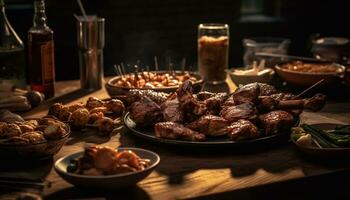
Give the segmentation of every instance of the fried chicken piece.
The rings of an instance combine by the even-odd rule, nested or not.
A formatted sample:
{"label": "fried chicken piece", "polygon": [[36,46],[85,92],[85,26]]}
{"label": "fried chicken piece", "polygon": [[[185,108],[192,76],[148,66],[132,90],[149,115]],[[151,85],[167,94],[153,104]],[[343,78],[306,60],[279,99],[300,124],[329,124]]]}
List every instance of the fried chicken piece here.
{"label": "fried chicken piece", "polygon": [[29,144],[29,140],[25,138],[23,138],[19,136],[13,136],[15,137],[11,137],[4,141],[7,143],[14,144]]}
{"label": "fried chicken piece", "polygon": [[54,123],[49,125],[43,130],[44,136],[46,139],[53,140],[63,138],[67,133],[66,129],[60,124],[58,123]]}
{"label": "fried chicken piece", "polygon": [[177,122],[182,122],[184,117],[183,116],[182,109],[180,108],[180,104],[177,98],[177,97],[176,93],[174,93],[164,102],[161,105],[162,112],[164,121]]}
{"label": "fried chicken piece", "polygon": [[1,126],[0,134],[0,138],[6,138],[4,139],[17,136],[20,136],[22,133],[20,128],[17,124],[13,123],[7,123],[9,124],[5,124]]}
{"label": "fried chicken piece", "polygon": [[70,121],[72,121],[73,125],[76,127],[80,128],[85,127],[86,124],[88,123],[90,114],[88,110],[84,108],[80,109],[79,109],[73,112],[70,118]]}
{"label": "fried chicken piece", "polygon": [[181,124],[173,122],[160,122],[156,124],[155,123],[154,129],[155,127],[155,133],[156,137],[163,138],[172,139],[176,139],[194,141],[204,141],[206,137],[205,136],[204,134],[200,133],[197,132],[185,127]]}
{"label": "fried chicken piece", "polygon": [[64,105],[61,104],[63,103],[55,103],[49,107],[48,115],[52,115],[58,117],[59,117],[59,115],[64,106]]}
{"label": "fried chicken piece", "polygon": [[131,104],[140,100],[144,97],[147,97],[159,105],[160,105],[168,98],[168,94],[163,92],[157,92],[153,90],[147,90],[131,89],[128,94],[125,98],[122,98],[123,103],[127,106],[131,105]]}
{"label": "fried chicken piece", "polygon": [[256,126],[251,122],[247,120],[241,119],[237,121],[232,123],[231,125],[227,127],[228,136],[231,140],[236,141],[258,138],[259,136],[259,132]]}
{"label": "fried chicken piece", "polygon": [[161,121],[163,117],[160,106],[147,97],[145,97],[140,100],[132,104],[129,109],[130,113],[130,117],[136,124],[145,126],[152,125],[157,122]]}
{"label": "fried chicken piece", "polygon": [[316,111],[320,110],[325,106],[326,100],[326,96],[322,94],[318,93],[319,94],[316,94],[312,97],[305,100],[304,104],[304,108],[308,109],[312,111]]}
{"label": "fried chicken piece", "polygon": [[198,93],[194,95],[197,99],[197,100],[201,101],[205,101],[205,100],[210,98],[216,96],[217,93],[214,93],[206,91],[202,91],[198,92]]}
{"label": "fried chicken piece", "polygon": [[22,133],[24,133],[34,131],[34,128],[32,126],[22,123],[23,124],[18,124],[19,128],[20,128]]}
{"label": "fried chicken piece", "polygon": [[79,103],[78,103],[71,105],[67,107],[69,112],[73,112],[79,109],[85,108],[85,105],[81,102]]}
{"label": "fried chicken piece", "polygon": [[234,122],[239,120],[240,119],[245,119],[249,120],[254,121],[257,117],[258,112],[253,103],[247,102],[249,103],[244,103],[239,105],[233,106],[226,106],[221,110],[220,114],[222,117],[230,122]]}
{"label": "fried chicken piece", "polygon": [[97,113],[101,112],[101,113],[105,114],[107,112],[107,108],[105,107],[96,107],[90,110],[89,111],[90,114]]}
{"label": "fried chicken piece", "polygon": [[59,120],[64,121],[69,121],[70,118],[72,114],[72,112],[70,112],[68,107],[62,107],[59,112],[58,116],[55,117],[58,117]]}
{"label": "fried chicken piece", "polygon": [[111,133],[113,131],[114,127],[114,121],[110,118],[106,117],[102,117],[104,118],[99,119],[94,122],[94,126],[95,124],[100,132],[99,134],[101,135],[105,135]]}
{"label": "fried chicken piece", "polygon": [[103,118],[104,117],[104,113],[100,112],[96,112],[89,115],[89,122],[87,123],[92,124],[96,121]]}
{"label": "fried chicken piece", "polygon": [[275,110],[277,111],[272,111],[268,113],[259,116],[260,123],[261,127],[265,130],[265,135],[271,135],[278,134],[278,132],[283,130],[287,130],[294,125],[294,120],[293,116],[289,113],[285,111],[279,110]]}
{"label": "fried chicken piece", "polygon": [[117,99],[112,99],[106,103],[105,106],[107,109],[107,111],[109,111],[119,116],[122,116],[125,111],[125,107],[123,102]]}
{"label": "fried chicken piece", "polygon": [[21,135],[20,137],[24,138],[28,140],[30,144],[35,144],[45,142],[46,140],[42,132],[34,131],[30,131],[32,132],[27,132]]}
{"label": "fried chicken piece", "polygon": [[207,115],[203,116],[197,120],[187,125],[186,127],[204,134],[210,136],[217,136],[226,135],[227,133],[227,127],[229,124],[229,122],[223,118],[218,116],[210,115]]}
{"label": "fried chicken piece", "polygon": [[89,97],[86,104],[86,108],[90,110],[91,109],[98,107],[100,107],[104,106],[104,102],[101,100],[95,97]]}

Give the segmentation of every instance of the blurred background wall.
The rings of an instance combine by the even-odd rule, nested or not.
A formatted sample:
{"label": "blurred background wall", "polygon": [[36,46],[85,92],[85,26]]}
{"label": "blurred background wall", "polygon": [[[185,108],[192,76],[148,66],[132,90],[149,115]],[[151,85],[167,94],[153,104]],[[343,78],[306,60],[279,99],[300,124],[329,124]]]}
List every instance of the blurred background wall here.
{"label": "blurred background wall", "polygon": [[[160,65],[164,66],[166,59],[169,55],[174,63],[178,64],[183,57],[187,58],[187,63],[195,69],[197,52],[197,24],[206,22],[225,23],[230,24],[230,67],[241,66],[243,52],[242,39],[248,37],[267,36],[291,38],[290,55],[310,56],[310,39],[313,35],[350,37],[347,1],[333,0],[318,1],[314,0],[220,0],[213,1],[205,0],[129,0],[125,1],[107,0],[82,0],[89,14],[95,14],[106,19],[106,45],[104,50],[105,62],[105,75],[113,75],[113,64],[122,62],[132,64],[139,60],[144,65],[153,66],[153,57],[158,56]],[[75,0],[46,0],[47,8],[48,25],[55,31],[56,80],[78,79],[79,75],[76,39],[76,30],[74,13],[81,14]],[[10,22],[23,41],[27,43],[27,31],[32,24],[33,9],[32,4],[33,0],[5,0],[7,16]]]}

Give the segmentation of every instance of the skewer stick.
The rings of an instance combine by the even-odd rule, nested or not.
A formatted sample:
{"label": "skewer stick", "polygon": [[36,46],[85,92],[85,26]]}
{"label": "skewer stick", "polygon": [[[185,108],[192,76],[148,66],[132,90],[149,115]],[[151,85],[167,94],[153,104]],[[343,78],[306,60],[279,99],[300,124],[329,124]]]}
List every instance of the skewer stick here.
{"label": "skewer stick", "polygon": [[157,56],[154,56],[155,68],[156,71],[158,71],[158,66],[159,68],[158,64],[158,61]]}
{"label": "skewer stick", "polygon": [[184,58],[186,57],[182,58],[181,65],[182,73],[186,72],[185,71],[186,62],[186,58]]}
{"label": "skewer stick", "polygon": [[312,85],[297,95],[295,98],[298,98],[305,94],[305,93],[309,91],[315,87],[317,86],[325,80],[323,79],[321,79],[321,80]]}
{"label": "skewer stick", "polygon": [[85,20],[88,21],[88,20],[85,10],[81,1],[82,0],[77,0],[77,2],[82,13]]}
{"label": "skewer stick", "polygon": [[125,67],[123,62],[121,62],[121,67],[123,74],[127,74],[125,72]]}

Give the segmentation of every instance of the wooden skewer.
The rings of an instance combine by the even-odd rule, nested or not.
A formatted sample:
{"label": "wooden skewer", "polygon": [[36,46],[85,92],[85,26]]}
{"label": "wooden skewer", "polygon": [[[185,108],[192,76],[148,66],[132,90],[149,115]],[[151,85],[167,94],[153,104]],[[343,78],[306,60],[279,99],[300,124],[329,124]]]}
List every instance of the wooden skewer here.
{"label": "wooden skewer", "polygon": [[182,58],[181,65],[182,73],[186,72],[185,71],[186,63],[186,58],[184,58],[186,57]]}
{"label": "wooden skewer", "polygon": [[319,81],[307,88],[296,96],[295,98],[298,98],[305,94],[305,93],[309,91],[315,87],[317,86],[325,80],[323,79],[322,79]]}
{"label": "wooden skewer", "polygon": [[158,69],[159,65],[158,67],[158,61],[157,56],[154,56],[155,68],[156,71],[158,71],[159,67]]}

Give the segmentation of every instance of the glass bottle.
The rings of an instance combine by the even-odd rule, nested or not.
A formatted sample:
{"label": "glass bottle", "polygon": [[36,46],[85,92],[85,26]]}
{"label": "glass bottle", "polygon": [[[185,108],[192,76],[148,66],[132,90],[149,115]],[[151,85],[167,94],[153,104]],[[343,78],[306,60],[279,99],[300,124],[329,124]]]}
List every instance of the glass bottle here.
{"label": "glass bottle", "polygon": [[43,0],[34,0],[34,12],[33,25],[28,32],[28,62],[29,68],[31,89],[43,93],[47,99],[54,96],[55,88],[54,90],[55,75],[54,50],[53,31],[47,26],[46,22],[47,18],[45,12],[45,4]]}
{"label": "glass bottle", "polygon": [[10,84],[20,88],[25,88],[26,84],[25,62],[25,58],[24,45],[23,43],[14,30],[8,20],[6,16],[5,9],[5,5],[3,0],[0,0],[0,7],[1,11],[0,16],[0,84],[5,84],[9,85]]}

